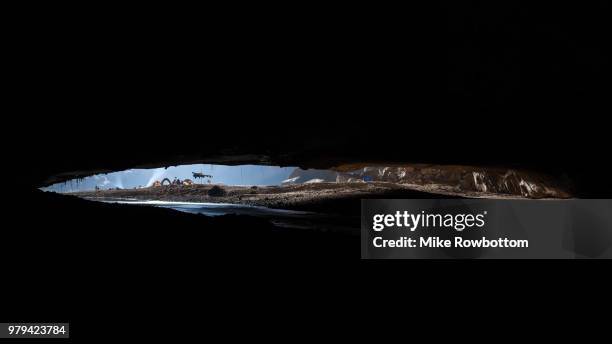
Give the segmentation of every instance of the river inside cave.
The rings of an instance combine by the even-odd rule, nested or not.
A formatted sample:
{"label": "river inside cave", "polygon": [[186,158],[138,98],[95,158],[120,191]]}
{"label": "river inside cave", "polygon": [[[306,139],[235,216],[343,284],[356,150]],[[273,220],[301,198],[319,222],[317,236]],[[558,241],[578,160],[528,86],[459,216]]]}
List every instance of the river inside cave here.
{"label": "river inside cave", "polygon": [[357,233],[359,226],[359,219],[355,217],[322,214],[313,212],[279,209],[257,206],[240,204],[220,203],[192,202],[181,202],[150,200],[116,199],[109,199],[101,201],[107,203],[114,203],[130,205],[142,205],[166,208],[182,212],[210,216],[234,215],[251,216],[267,219],[278,227],[300,229],[321,229],[335,231]]}
{"label": "river inside cave", "polygon": [[235,215],[265,216],[282,217],[304,217],[314,214],[309,212],[270,208],[266,207],[240,204],[222,203],[192,202],[181,202],[150,200],[128,200],[105,200],[104,202],[139,205],[146,205],[172,209],[188,213],[201,214],[208,216]]}

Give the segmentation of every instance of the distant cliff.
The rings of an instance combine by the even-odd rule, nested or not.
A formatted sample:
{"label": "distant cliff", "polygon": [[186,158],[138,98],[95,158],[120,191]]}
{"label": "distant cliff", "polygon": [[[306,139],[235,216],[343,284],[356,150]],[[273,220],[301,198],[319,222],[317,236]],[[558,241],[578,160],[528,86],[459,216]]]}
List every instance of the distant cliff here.
{"label": "distant cliff", "polygon": [[334,171],[312,169],[304,170],[297,167],[282,184],[298,184],[318,182],[336,182],[337,177],[338,173]]}

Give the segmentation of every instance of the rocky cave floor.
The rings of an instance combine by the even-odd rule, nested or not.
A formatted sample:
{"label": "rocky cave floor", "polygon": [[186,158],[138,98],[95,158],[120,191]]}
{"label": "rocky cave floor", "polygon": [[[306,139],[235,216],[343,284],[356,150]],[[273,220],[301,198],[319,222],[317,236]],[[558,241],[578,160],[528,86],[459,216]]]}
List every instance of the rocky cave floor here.
{"label": "rocky cave floor", "polygon": [[[185,202],[201,202],[241,204],[284,209],[301,210],[327,212],[341,211],[342,207],[336,206],[343,201],[357,201],[363,198],[489,198],[502,199],[525,199],[517,195],[461,191],[451,186],[438,184],[421,185],[380,182],[371,182],[367,183],[319,183],[276,186],[219,186],[223,191],[223,195],[208,195],[214,185],[171,185],[134,189],[121,189],[75,192],[69,194],[88,199],[104,201],[115,200],[151,200]],[[330,204],[334,204],[333,208],[325,208]]]}

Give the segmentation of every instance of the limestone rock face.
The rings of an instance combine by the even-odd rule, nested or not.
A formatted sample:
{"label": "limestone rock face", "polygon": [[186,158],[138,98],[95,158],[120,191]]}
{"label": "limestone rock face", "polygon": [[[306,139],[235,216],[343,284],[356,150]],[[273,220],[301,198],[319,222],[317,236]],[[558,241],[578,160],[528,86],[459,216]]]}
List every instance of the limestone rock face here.
{"label": "limestone rock face", "polygon": [[294,184],[310,183],[323,182],[336,182],[337,172],[329,170],[310,169],[304,170],[297,167],[289,176],[288,178],[282,182],[283,185]]}
{"label": "limestone rock face", "polygon": [[570,187],[566,182],[541,174],[525,171],[497,168],[483,168],[467,166],[439,165],[413,165],[409,166],[376,167],[368,166],[350,172],[339,172],[336,178],[338,182],[388,182],[402,184],[408,184],[429,187],[433,192],[437,188],[442,188],[456,192],[514,195],[529,198],[566,198],[571,197],[569,191]]}
{"label": "limestone rock face", "polygon": [[316,183],[324,182],[351,183],[382,182],[399,184],[431,192],[450,192],[456,194],[468,196],[486,196],[505,195],[529,198],[571,198],[570,187],[567,182],[543,174],[512,169],[451,165],[433,165],[415,164],[413,165],[385,166],[359,166],[339,167],[335,170],[304,170],[296,168],[287,180],[283,181],[283,185]]}

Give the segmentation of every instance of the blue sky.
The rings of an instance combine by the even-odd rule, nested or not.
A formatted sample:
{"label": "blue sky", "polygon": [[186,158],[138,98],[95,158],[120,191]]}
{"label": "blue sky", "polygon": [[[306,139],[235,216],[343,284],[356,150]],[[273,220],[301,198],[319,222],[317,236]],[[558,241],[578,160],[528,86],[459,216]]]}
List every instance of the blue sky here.
{"label": "blue sky", "polygon": [[203,180],[194,180],[191,172],[201,172],[205,174],[212,175],[211,182],[216,184],[235,185],[278,185],[289,176],[295,168],[291,167],[248,165],[233,166],[202,164],[184,165],[166,168],[150,169],[135,169],[91,176],[77,182],[75,181],[57,184],[42,189],[48,191],[64,192],[92,190],[98,185],[101,189],[116,188],[132,188],[142,186],[149,186],[156,180],[160,181],[164,178],[172,179],[176,178],[183,179],[188,178],[197,183],[206,183],[207,179]]}

